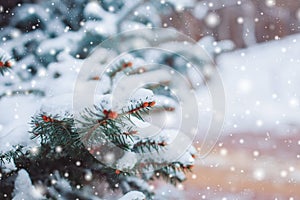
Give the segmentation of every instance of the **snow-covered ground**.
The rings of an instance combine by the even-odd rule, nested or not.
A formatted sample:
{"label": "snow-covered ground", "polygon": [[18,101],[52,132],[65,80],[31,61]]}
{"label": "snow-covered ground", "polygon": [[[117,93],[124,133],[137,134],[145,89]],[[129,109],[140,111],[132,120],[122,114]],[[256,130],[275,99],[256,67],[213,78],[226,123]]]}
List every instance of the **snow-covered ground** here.
{"label": "snow-covered ground", "polygon": [[253,46],[249,48],[223,54],[218,57],[217,62],[225,90],[226,100],[226,117],[224,125],[224,133],[242,133],[246,132],[259,133],[264,133],[269,130],[273,134],[285,136],[296,133],[300,126],[300,111],[299,107],[300,99],[300,58],[299,54],[300,50],[300,35],[292,35],[283,39]]}
{"label": "snow-covered ground", "polygon": [[[299,189],[300,175],[299,164],[300,154],[299,150],[300,142],[300,121],[299,99],[300,87],[299,77],[300,73],[300,58],[299,54],[300,48],[300,35],[292,35],[281,40],[262,44],[220,55],[217,61],[225,89],[226,99],[226,117],[222,133],[216,146],[208,156],[199,160],[198,164],[189,178],[185,186],[186,198],[197,199],[296,199],[300,196]],[[196,141],[195,144],[197,148],[201,148]],[[198,139],[202,139],[200,133]]]}

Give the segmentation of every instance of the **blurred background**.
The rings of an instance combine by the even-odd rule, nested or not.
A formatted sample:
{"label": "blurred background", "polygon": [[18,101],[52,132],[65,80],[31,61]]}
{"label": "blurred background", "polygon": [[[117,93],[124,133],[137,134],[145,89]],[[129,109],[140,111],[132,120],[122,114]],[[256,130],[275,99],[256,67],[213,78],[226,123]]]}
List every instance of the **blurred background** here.
{"label": "blurred background", "polygon": [[[184,33],[197,40],[206,35],[212,35],[218,40],[230,39],[234,42],[237,48],[244,48],[253,45],[257,43],[266,42],[279,39],[288,35],[299,33],[300,17],[300,2],[296,0],[229,0],[225,1],[211,0],[193,1],[189,0],[185,1],[179,0],[174,8],[173,12],[161,13],[162,20],[161,27],[174,27]],[[11,11],[21,3],[37,3],[44,2],[41,0],[3,0],[1,3],[1,16],[0,25],[4,26],[8,24],[11,17]],[[164,2],[163,0],[156,2]]]}
{"label": "blurred background", "polygon": [[[192,1],[159,0],[161,1],[141,1],[140,6],[151,4],[155,5],[156,11],[147,16],[156,22],[152,26],[166,27],[172,27],[198,41],[207,38],[211,43],[211,55],[221,75],[225,87],[226,103],[226,117],[223,130],[218,142],[212,152],[206,157],[197,160],[197,164],[185,183],[178,185],[176,189],[163,185],[163,189],[160,189],[163,183],[155,183],[156,190],[160,192],[162,196],[166,195],[188,199],[287,199],[292,200],[300,198],[300,116],[299,108],[300,82],[300,33],[300,0],[214,0]],[[67,29],[75,32],[81,29],[81,23],[85,21],[87,17],[98,17],[84,13],[87,1],[59,1],[1,0],[0,5],[0,38],[3,46],[6,40],[33,32],[37,29],[44,30],[51,30],[52,38],[58,37]],[[51,8],[51,3],[61,4],[56,11],[63,24],[53,22],[50,27],[47,20],[36,20],[44,17],[45,10],[36,14],[37,18],[25,19],[23,4],[49,5]],[[24,42],[25,52],[20,53],[20,48],[12,49],[14,59],[21,61],[43,41],[37,40],[33,42]],[[96,1],[106,10],[114,8],[111,12],[118,15],[118,10],[126,1]],[[32,71],[41,66],[52,62],[51,57],[44,60],[36,60],[29,65]],[[201,148],[201,134],[194,141],[196,148]],[[73,54],[83,58],[87,55],[76,49]],[[230,45],[224,46],[224,50],[218,45],[223,41],[231,41]],[[134,10],[125,17],[133,20]],[[64,5],[69,12],[64,13]],[[13,46],[8,43],[7,47]],[[208,76],[213,77],[213,73]]]}

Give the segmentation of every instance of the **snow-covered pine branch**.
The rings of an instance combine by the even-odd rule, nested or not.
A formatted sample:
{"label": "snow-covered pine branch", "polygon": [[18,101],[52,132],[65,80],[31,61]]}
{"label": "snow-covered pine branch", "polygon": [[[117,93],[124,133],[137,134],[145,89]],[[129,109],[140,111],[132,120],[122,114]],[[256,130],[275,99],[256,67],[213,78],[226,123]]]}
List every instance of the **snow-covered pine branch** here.
{"label": "snow-covered pine branch", "polygon": [[[169,143],[175,135],[175,130],[167,129],[152,137],[151,129],[145,132],[148,122],[144,119],[152,112],[173,112],[178,108],[178,103],[168,95],[159,92],[162,89],[156,86],[147,85],[148,89],[144,88],[138,89],[123,107],[114,108],[110,102],[111,94],[102,95],[98,99],[98,103],[90,107],[86,107],[81,113],[80,117],[75,119],[74,115],[66,107],[64,112],[51,110],[51,112],[43,111],[32,116],[30,134],[37,145],[30,148],[19,146],[17,151],[8,152],[1,154],[1,160],[14,162],[17,169],[21,168],[30,172],[32,182],[36,183],[43,176],[43,186],[50,188],[42,193],[46,196],[69,195],[70,191],[61,190],[51,176],[54,172],[68,181],[72,188],[79,184],[79,180],[91,181],[92,178],[87,178],[86,172],[90,171],[88,177],[104,176],[112,189],[120,188],[126,193],[138,187],[149,199],[154,193],[147,189],[147,182],[160,177],[173,184],[186,180],[184,174],[193,167],[195,153],[187,150],[181,158],[174,163],[164,152],[164,148],[168,148]],[[142,66],[135,65],[134,58],[130,61],[121,61],[107,73],[112,89],[122,75],[134,77],[143,73],[151,73],[156,69],[147,68],[137,73],[133,73]],[[97,146],[103,142],[109,142],[125,150],[125,153],[117,155],[119,157],[112,166],[103,165],[98,156],[106,156],[107,151],[103,151],[103,146]],[[43,168],[43,175],[36,169],[36,165]],[[99,79],[92,79],[88,76],[86,81],[99,81]],[[67,165],[68,166],[67,175],[62,173]],[[139,176],[143,172],[149,174],[146,176]],[[158,90],[154,94],[149,88]]]}

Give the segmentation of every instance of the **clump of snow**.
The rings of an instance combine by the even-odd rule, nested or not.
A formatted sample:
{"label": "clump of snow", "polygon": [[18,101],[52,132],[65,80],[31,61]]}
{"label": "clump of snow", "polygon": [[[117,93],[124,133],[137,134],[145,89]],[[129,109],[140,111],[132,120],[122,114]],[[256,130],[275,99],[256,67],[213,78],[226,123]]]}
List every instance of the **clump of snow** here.
{"label": "clump of snow", "polygon": [[19,169],[18,175],[15,181],[15,186],[14,191],[13,200],[23,200],[28,199],[35,200],[44,199],[44,198],[40,192],[39,190],[38,190],[33,186],[31,181],[29,175],[26,170],[22,169],[20,171]]}
{"label": "clump of snow", "polygon": [[195,0],[168,0],[166,1],[174,5],[177,10],[179,11],[185,8],[186,7],[193,7],[195,3]]}
{"label": "clump of snow", "polygon": [[101,7],[98,2],[94,1],[90,1],[92,2],[87,3],[86,7],[84,9],[84,15],[86,19],[102,19],[102,12],[104,12],[102,8]]}
{"label": "clump of snow", "polygon": [[[129,170],[133,169],[133,166],[134,168],[137,162],[137,157],[134,153],[130,152],[125,152],[123,156],[121,157],[123,158],[118,159],[118,161],[116,167],[117,169],[124,170]],[[129,161],[131,162],[128,162]]]}
{"label": "clump of snow", "polygon": [[146,198],[146,197],[143,193],[136,191],[132,191],[130,192],[129,192],[119,199],[120,200],[145,200]]}
{"label": "clump of snow", "polygon": [[140,88],[139,89],[132,93],[130,99],[130,103],[135,104],[133,103],[149,102],[154,101],[153,97],[154,95],[152,91],[148,89]]}
{"label": "clump of snow", "polygon": [[208,54],[208,55],[212,56],[216,54],[220,54],[220,53],[233,50],[235,46],[233,42],[229,40],[216,41],[213,36],[205,36],[196,43],[201,46]]}
{"label": "clump of snow", "polygon": [[204,18],[206,15],[209,9],[208,9],[207,5],[205,5],[201,2],[199,2],[199,4],[198,2],[193,10],[193,13],[196,18],[201,20],[204,19]]}
{"label": "clump of snow", "polygon": [[[31,143],[30,136],[28,132],[29,128],[29,123],[36,110],[41,106],[40,102],[35,98],[31,96],[16,96],[14,97],[4,97],[0,102],[1,115],[0,118],[0,123],[4,128],[0,132],[0,152],[4,153],[8,151],[13,149],[13,146],[22,145],[26,146]],[[8,107],[14,110],[13,111],[9,109],[5,109]]]}

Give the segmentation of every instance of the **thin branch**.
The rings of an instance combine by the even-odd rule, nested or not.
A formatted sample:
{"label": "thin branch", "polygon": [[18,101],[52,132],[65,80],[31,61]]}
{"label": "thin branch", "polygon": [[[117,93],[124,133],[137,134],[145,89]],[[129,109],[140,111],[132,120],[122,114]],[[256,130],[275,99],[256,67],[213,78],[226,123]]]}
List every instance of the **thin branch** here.
{"label": "thin branch", "polygon": [[117,31],[117,33],[120,33],[121,31],[121,26],[124,21],[128,19],[128,18],[133,12],[135,10],[142,5],[149,1],[150,0],[142,0],[140,1],[136,1],[130,5],[131,6],[127,9],[129,10],[125,10],[119,14],[119,18],[116,23]]}
{"label": "thin branch", "polygon": [[39,89],[30,89],[26,90],[18,90],[8,91],[4,93],[3,92],[0,96],[0,100],[5,97],[9,97],[23,95],[28,95],[32,94],[37,96],[41,96],[41,97],[45,96],[45,92]]}

